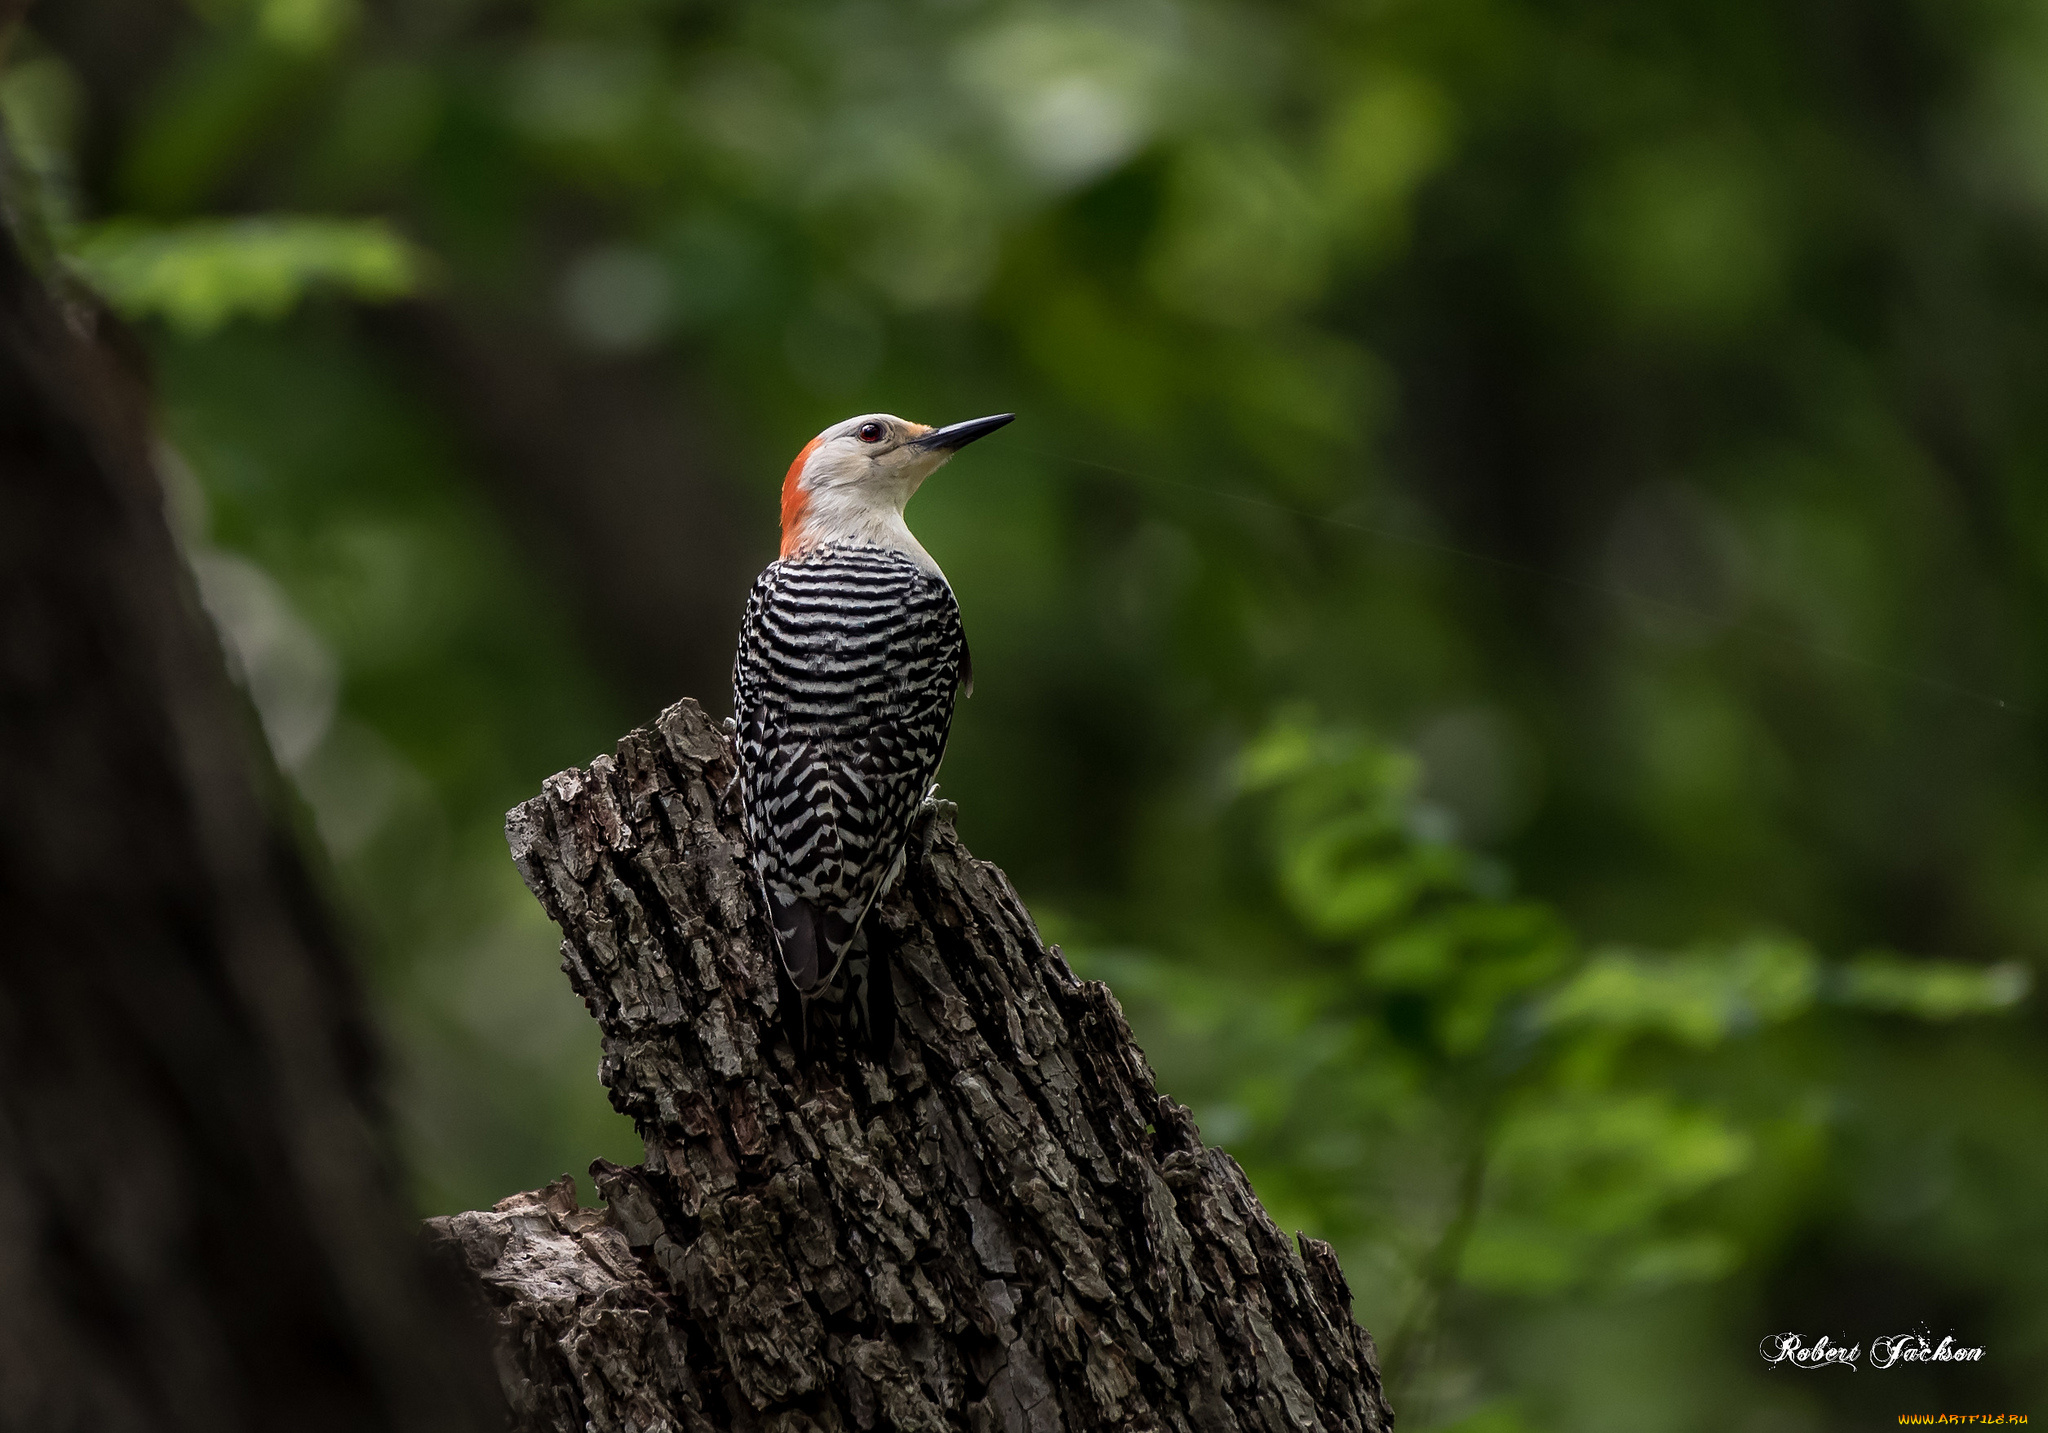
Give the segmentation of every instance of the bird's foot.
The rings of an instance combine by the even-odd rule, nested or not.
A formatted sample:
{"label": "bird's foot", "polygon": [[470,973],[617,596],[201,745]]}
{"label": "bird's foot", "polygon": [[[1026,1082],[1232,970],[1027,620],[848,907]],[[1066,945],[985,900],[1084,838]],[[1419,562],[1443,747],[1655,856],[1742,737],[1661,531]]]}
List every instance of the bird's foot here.
{"label": "bird's foot", "polygon": [[927,794],[919,809],[917,819],[922,829],[920,849],[920,859],[928,858],[940,824],[952,824],[956,822],[959,808],[956,802],[939,797],[937,793],[938,788],[935,784]]}

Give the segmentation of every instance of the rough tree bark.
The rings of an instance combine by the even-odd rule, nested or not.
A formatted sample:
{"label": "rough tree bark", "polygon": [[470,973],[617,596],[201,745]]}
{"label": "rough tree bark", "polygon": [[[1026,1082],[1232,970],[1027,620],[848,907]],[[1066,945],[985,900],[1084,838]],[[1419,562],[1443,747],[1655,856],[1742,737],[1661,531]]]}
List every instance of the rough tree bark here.
{"label": "rough tree bark", "polygon": [[430,1224],[430,1238],[496,1312],[500,1373],[520,1429],[987,1430],[1022,1433],[1119,1428],[1374,1433],[1391,1427],[1370,1336],[1351,1321],[1349,1294],[1329,1246],[1282,1236],[1227,1153],[1202,1146],[1188,1111],[1161,1095],[1109,988],[1076,978],[995,866],[973,859],[948,825],[936,827],[927,855],[875,916],[896,954],[900,1041],[885,1068],[834,1044],[801,1064],[779,1032],[772,948],[725,789],[733,770],[730,742],[693,702],[680,703],[586,769],[562,773],[508,817],[508,841],[525,880],[563,931],[564,969],[604,1031],[603,1080],[647,1141],[643,1166],[592,1166],[609,1212],[578,1210],[570,1182]]}

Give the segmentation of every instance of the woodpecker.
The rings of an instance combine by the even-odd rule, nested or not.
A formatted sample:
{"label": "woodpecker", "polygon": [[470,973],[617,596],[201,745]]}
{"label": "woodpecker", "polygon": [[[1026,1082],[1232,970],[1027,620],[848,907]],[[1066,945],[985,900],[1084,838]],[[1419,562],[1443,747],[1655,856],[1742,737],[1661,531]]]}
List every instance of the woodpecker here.
{"label": "woodpecker", "polygon": [[743,825],[778,946],[786,1026],[799,1053],[806,1049],[812,1002],[844,1003],[878,1061],[893,1043],[895,1013],[886,951],[869,948],[862,922],[904,870],[918,816],[936,795],[933,780],[946,749],[957,691],[972,689],[971,659],[957,601],[942,571],[905,524],[904,507],[924,480],[962,448],[1013,420],[1006,413],[935,428],[885,414],[867,414],[828,427],[800,451],[783,481],[781,555],[757,578],[744,609],[734,666],[734,730]]}

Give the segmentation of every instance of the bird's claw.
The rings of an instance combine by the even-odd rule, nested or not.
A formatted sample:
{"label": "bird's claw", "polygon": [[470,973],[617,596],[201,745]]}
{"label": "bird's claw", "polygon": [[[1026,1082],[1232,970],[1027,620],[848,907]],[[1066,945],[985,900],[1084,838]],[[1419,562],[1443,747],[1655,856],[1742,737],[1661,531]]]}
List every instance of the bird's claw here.
{"label": "bird's claw", "polygon": [[953,801],[938,797],[935,785],[920,806],[918,818],[923,828],[919,858],[927,860],[941,823],[950,824],[956,822],[959,806]]}

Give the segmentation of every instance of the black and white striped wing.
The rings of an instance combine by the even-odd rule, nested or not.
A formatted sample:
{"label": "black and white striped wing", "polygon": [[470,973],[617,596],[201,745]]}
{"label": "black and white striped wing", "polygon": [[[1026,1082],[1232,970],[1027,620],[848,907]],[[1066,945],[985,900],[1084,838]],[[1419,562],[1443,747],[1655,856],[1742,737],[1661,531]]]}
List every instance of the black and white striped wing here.
{"label": "black and white striped wing", "polygon": [[753,588],[744,616],[734,674],[736,723],[744,810],[750,843],[792,978],[803,991],[830,974],[903,850],[912,822],[943,756],[966,651],[958,606],[947,584],[902,555],[882,548],[836,546],[769,565]]}

